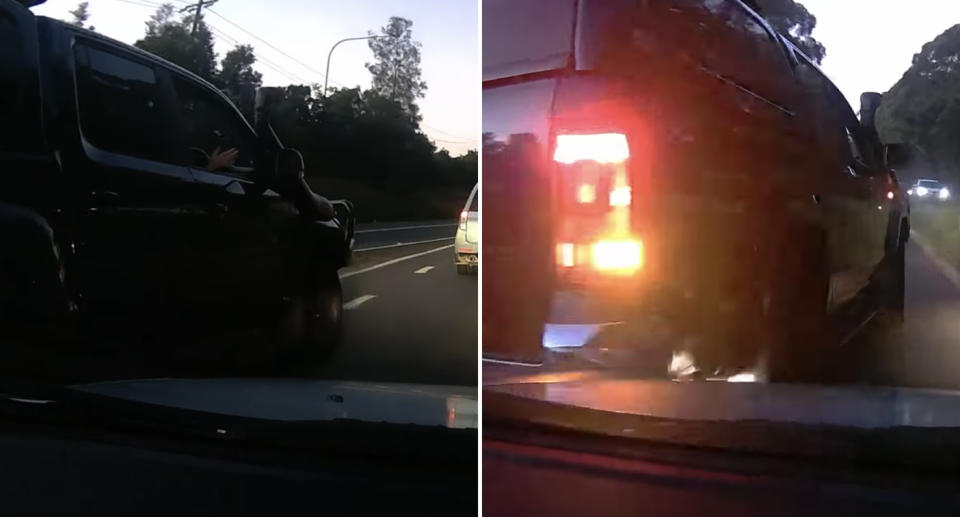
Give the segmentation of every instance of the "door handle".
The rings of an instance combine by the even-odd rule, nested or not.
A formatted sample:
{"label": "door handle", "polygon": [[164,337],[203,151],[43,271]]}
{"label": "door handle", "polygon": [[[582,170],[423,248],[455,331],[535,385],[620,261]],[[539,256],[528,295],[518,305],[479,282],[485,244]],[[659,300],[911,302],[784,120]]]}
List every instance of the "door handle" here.
{"label": "door handle", "polygon": [[813,194],[812,197],[814,204],[820,205],[821,203],[821,198],[819,194]]}
{"label": "door handle", "polygon": [[105,190],[101,191],[91,191],[90,196],[91,200],[100,203],[109,203],[115,201],[119,198],[119,194],[113,191]]}
{"label": "door handle", "polygon": [[207,211],[209,213],[212,215],[219,216],[225,215],[229,210],[228,206],[223,203],[215,203],[208,206]]}

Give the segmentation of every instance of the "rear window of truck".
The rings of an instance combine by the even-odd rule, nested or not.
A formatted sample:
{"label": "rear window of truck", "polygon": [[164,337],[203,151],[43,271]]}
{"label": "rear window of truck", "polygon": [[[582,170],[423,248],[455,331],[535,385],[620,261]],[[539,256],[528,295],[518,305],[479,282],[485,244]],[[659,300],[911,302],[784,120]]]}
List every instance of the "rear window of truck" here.
{"label": "rear window of truck", "polygon": [[577,23],[577,69],[601,71],[607,73],[641,75],[660,72],[665,67],[681,66],[700,67],[774,101],[783,101],[791,80],[792,72],[783,47],[762,20],[736,0],[581,0],[582,5]]}

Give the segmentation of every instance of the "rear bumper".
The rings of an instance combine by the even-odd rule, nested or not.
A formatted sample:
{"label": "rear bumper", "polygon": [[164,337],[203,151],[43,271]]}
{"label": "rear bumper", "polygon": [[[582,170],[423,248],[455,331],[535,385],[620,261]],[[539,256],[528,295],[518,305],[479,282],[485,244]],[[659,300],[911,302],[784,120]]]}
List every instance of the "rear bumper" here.
{"label": "rear bumper", "polygon": [[477,243],[467,241],[464,230],[458,230],[455,240],[454,246],[455,256],[455,261],[457,265],[475,267],[479,264],[479,247]]}
{"label": "rear bumper", "polygon": [[478,267],[479,262],[479,258],[477,252],[469,253],[462,253],[458,251],[455,256],[455,261],[458,266],[467,266],[475,268]]}

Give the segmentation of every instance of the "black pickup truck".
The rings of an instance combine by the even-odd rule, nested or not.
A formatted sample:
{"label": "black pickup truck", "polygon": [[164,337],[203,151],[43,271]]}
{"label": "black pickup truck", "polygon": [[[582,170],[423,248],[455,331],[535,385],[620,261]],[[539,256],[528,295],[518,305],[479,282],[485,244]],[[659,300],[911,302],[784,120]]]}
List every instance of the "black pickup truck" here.
{"label": "black pickup truck", "polygon": [[583,340],[552,340],[550,329],[601,329],[626,335],[607,342],[646,347],[664,326],[665,344],[692,353],[699,372],[758,370],[777,380],[814,379],[825,358],[875,314],[903,319],[904,252],[909,234],[909,207],[894,172],[904,147],[881,144],[872,121],[882,96],[869,92],[862,96],[860,119],[836,86],[803,53],[740,0],[629,0],[529,1],[485,0],[483,18],[497,22],[483,27],[483,235],[484,355],[538,361],[543,350],[577,350]]}
{"label": "black pickup truck", "polygon": [[[302,155],[282,145],[270,125],[271,106],[279,93],[275,88],[258,91],[255,128],[251,126],[222,92],[180,67],[141,50],[57,20],[36,16],[28,9],[36,0],[0,0],[0,189],[0,327],[3,333],[46,339],[94,335],[124,329],[144,330],[185,322],[187,331],[254,324],[275,332],[277,345],[296,352],[329,351],[338,341],[343,300],[337,271],[349,261],[353,239],[353,207],[348,201],[330,201],[312,192],[304,181]],[[227,149],[238,150],[231,163],[213,159]]]}

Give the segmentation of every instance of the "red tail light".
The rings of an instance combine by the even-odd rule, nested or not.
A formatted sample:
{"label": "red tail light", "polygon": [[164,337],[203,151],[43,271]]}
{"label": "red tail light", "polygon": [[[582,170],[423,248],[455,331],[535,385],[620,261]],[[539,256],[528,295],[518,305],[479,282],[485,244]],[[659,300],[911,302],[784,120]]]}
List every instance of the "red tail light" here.
{"label": "red tail light", "polygon": [[459,226],[460,230],[464,230],[465,231],[467,230],[468,212],[466,211],[462,211],[460,215],[460,219]]}
{"label": "red tail light", "polygon": [[571,164],[581,161],[590,161],[603,164],[610,164],[623,162],[630,156],[626,136],[621,133],[601,133],[597,134],[558,134],[553,158],[557,163]]}
{"label": "red tail light", "polygon": [[560,134],[556,137],[553,159],[556,165],[556,179],[560,198],[556,258],[557,267],[563,270],[585,268],[604,275],[632,275],[643,268],[643,241],[633,234],[631,227],[631,206],[634,202],[630,169],[631,154],[626,134],[617,132]]}

